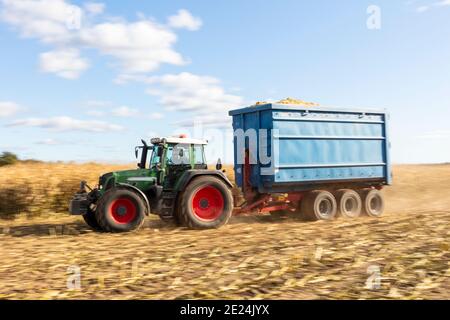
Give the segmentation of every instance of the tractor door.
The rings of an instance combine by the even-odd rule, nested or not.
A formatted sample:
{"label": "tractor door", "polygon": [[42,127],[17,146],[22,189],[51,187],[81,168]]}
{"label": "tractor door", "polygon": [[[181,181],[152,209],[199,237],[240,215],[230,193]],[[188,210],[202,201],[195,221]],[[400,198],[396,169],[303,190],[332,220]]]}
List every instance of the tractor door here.
{"label": "tractor door", "polygon": [[203,145],[197,144],[199,145],[193,145],[193,163],[194,169],[207,169],[206,158],[205,160],[204,149],[204,145]]}
{"label": "tractor door", "polygon": [[173,189],[173,188],[178,180],[185,171],[192,169],[191,162],[191,149],[189,144],[174,144],[168,146],[165,159],[166,163],[166,173],[164,181],[164,189]]}

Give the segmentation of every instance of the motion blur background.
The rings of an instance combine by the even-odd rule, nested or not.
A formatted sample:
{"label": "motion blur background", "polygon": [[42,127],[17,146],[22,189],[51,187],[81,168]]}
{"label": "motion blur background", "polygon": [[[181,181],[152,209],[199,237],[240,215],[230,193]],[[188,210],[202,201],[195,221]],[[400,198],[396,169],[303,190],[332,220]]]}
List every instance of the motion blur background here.
{"label": "motion blur background", "polygon": [[[276,100],[290,96],[327,105],[349,107],[387,108],[391,114],[392,157],[395,163],[426,163],[447,162],[450,158],[450,130],[448,124],[450,113],[450,41],[450,4],[449,0],[307,1],[176,1],[104,1],[100,2],[57,0],[0,0],[0,40],[2,44],[0,55],[0,150],[16,152],[21,157],[43,160],[90,161],[125,163],[134,161],[133,148],[140,138],[183,132],[212,139],[202,129],[231,129],[227,110],[263,100]],[[213,162],[219,156],[231,163],[231,139],[228,134],[213,138],[208,157]],[[203,124],[200,131],[194,132],[191,127],[195,122]]]}

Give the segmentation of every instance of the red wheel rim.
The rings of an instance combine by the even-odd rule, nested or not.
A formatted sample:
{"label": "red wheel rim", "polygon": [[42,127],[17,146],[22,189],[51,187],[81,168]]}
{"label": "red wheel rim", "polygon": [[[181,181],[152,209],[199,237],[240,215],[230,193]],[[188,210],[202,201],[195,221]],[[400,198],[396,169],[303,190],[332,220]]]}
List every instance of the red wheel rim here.
{"label": "red wheel rim", "polygon": [[121,224],[125,224],[129,223],[135,219],[136,215],[136,207],[134,203],[130,199],[126,198],[119,198],[114,200],[111,204],[109,211],[111,216],[115,222]]}
{"label": "red wheel rim", "polygon": [[201,220],[212,221],[218,218],[222,214],[224,207],[224,200],[222,195],[220,191],[214,187],[210,186],[206,186],[201,188],[196,191],[193,197],[192,204],[193,213]]}

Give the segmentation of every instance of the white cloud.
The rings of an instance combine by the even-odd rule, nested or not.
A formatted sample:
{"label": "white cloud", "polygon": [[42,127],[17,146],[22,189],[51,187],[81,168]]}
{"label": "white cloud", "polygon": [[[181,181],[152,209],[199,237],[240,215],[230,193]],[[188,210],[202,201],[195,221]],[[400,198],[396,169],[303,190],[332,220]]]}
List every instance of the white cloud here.
{"label": "white cloud", "polygon": [[450,130],[437,130],[433,131],[427,132],[421,135],[417,136],[417,138],[424,139],[449,139],[450,137]]}
{"label": "white cloud", "polygon": [[100,117],[105,115],[105,112],[97,110],[88,110],[86,113],[87,115],[96,117]]}
{"label": "white cloud", "polygon": [[178,121],[174,122],[173,125],[177,127],[207,127],[220,128],[220,129],[224,128],[228,129],[231,128],[232,122],[232,118],[226,113],[214,113],[216,114],[204,115],[195,117],[191,118],[191,117]]}
{"label": "white cloud", "polygon": [[432,7],[441,7],[450,6],[450,0],[440,0],[440,1],[432,3],[431,5],[425,5],[417,7],[416,10],[417,12],[422,13],[432,9]]}
{"label": "white cloud", "polygon": [[193,111],[198,113],[207,114],[212,112],[225,111],[243,103],[243,99],[239,96],[226,93],[222,87],[219,79],[213,77],[196,75],[186,72],[176,74],[168,74],[160,76],[151,76],[151,77],[123,75],[116,80],[120,83],[125,83],[129,81],[135,81],[147,83],[152,86],[146,91],[151,95],[158,96],[160,104],[170,111]]}
{"label": "white cloud", "polygon": [[151,113],[148,118],[152,120],[159,120],[163,118],[164,118],[164,114],[163,113],[155,112],[153,113]]}
{"label": "white cloud", "polygon": [[421,6],[417,8],[416,11],[420,13],[424,12],[428,10],[429,10],[429,6]]}
{"label": "white cloud", "polygon": [[139,110],[126,106],[122,106],[112,110],[112,115],[120,117],[129,117],[136,116],[139,112]]}
{"label": "white cloud", "polygon": [[0,15],[0,19],[4,21],[20,32],[23,37],[37,38],[46,43],[59,43],[68,42],[72,35],[67,25],[72,17],[71,15],[77,7],[65,2],[64,0],[23,0],[19,1],[15,0],[1,0],[3,6]]}
{"label": "white cloud", "polygon": [[0,101],[0,117],[6,117],[11,116],[15,114],[20,110],[22,109],[21,106],[16,103],[9,101]]}
{"label": "white cloud", "polygon": [[133,23],[113,22],[101,23],[89,28],[81,29],[79,36],[79,40],[82,45],[95,48],[105,55],[109,55],[118,59],[121,69],[128,73],[137,73],[154,71],[163,63],[178,65],[182,65],[186,63],[180,54],[174,51],[172,47],[177,39],[176,35],[171,31],[152,21],[138,21]]}
{"label": "white cloud", "polygon": [[[183,57],[173,47],[177,40],[177,36],[170,27],[156,22],[152,19],[142,18],[133,22],[129,22],[122,18],[105,18],[98,22],[93,17],[103,12],[105,6],[100,3],[88,3],[83,8],[71,4],[64,0],[0,0],[3,5],[0,14],[0,19],[14,28],[24,37],[35,38],[47,44],[56,46],[51,52],[59,52],[61,47],[67,48],[90,49],[97,50],[100,54],[112,57],[117,60],[116,66],[126,73],[136,73],[151,72],[157,69],[161,64],[182,65],[187,63]],[[181,10],[176,16],[171,17],[173,27],[182,27],[191,30],[197,30],[202,22],[185,10]],[[66,78],[72,79],[79,75],[80,71],[55,68],[55,73]],[[72,61],[76,62],[78,69],[84,70],[88,67],[85,60],[79,57],[79,51]],[[48,58],[46,65],[50,63]],[[46,68],[51,72],[52,68]]]}
{"label": "white cloud", "polygon": [[91,14],[96,15],[103,13],[105,8],[105,4],[103,3],[92,2],[88,2],[83,5],[86,11]]}
{"label": "white cloud", "polygon": [[178,11],[176,15],[170,16],[168,19],[168,25],[173,28],[184,28],[188,30],[194,31],[199,29],[202,25],[202,20],[199,18],[192,16],[192,14],[188,11],[184,9],[182,9]]}
{"label": "white cloud", "polygon": [[124,84],[130,81],[135,81],[145,83],[151,86],[147,90],[148,94],[155,96],[159,98],[159,103],[168,111],[183,111],[191,113],[192,117],[173,124],[175,125],[192,126],[195,121],[201,121],[203,125],[219,127],[229,124],[230,119],[227,113],[230,109],[244,104],[243,98],[239,96],[227,93],[221,84],[219,79],[209,76],[202,76],[184,72],[179,74],[169,74],[157,76],[121,75],[115,81],[119,83]]}
{"label": "white cloud", "polygon": [[59,76],[63,78],[70,79],[75,79],[79,77],[81,73],[87,69],[89,65],[88,61],[80,57],[78,49],[58,49],[60,50],[45,52],[40,55],[40,67],[41,71],[49,73],[54,73]]}
{"label": "white cloud", "polygon": [[60,117],[44,118],[31,118],[18,120],[11,123],[7,126],[15,127],[15,126],[38,127],[48,129],[54,131],[76,131],[97,132],[120,131],[124,129],[121,126],[101,121],[85,120],[80,120],[65,116]]}
{"label": "white cloud", "polygon": [[45,145],[57,145],[61,144],[61,141],[51,138],[46,138],[48,139],[41,140],[36,142],[36,144]]}
{"label": "white cloud", "polygon": [[87,107],[93,108],[104,107],[110,106],[113,104],[109,101],[99,100],[90,100],[85,103],[86,108]]}
{"label": "white cloud", "polygon": [[435,5],[440,6],[450,6],[450,0],[442,0],[436,3],[435,4]]}

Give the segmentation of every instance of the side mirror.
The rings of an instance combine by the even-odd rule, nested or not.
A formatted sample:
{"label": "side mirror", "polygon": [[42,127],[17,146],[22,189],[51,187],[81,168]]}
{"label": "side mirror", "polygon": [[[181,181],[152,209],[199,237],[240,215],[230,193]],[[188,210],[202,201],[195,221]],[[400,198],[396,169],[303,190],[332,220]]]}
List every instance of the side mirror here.
{"label": "side mirror", "polygon": [[216,165],[216,170],[221,170],[222,168],[222,166],[221,159],[219,158]]}
{"label": "side mirror", "polygon": [[180,158],[183,158],[184,156],[184,150],[183,149],[179,149],[179,150],[178,154]]}
{"label": "side mirror", "polygon": [[163,153],[163,148],[161,147],[159,147],[157,153],[158,157],[162,157]]}
{"label": "side mirror", "polygon": [[135,147],[135,156],[137,160],[138,157],[138,147]]}

